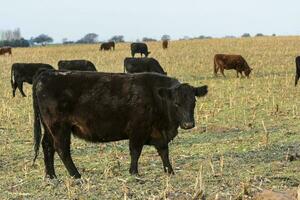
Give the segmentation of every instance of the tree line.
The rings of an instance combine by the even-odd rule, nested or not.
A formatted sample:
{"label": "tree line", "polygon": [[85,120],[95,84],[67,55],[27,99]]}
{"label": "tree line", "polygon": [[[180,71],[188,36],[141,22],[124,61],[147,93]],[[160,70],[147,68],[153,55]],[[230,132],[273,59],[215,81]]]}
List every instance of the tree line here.
{"label": "tree line", "polygon": [[[17,29],[11,30],[0,31],[0,47],[4,46],[19,47],[27,47],[35,45],[44,45],[42,46],[49,44],[53,42],[53,38],[49,36],[46,34],[41,34],[35,37],[32,37],[28,40],[23,38],[21,34],[20,28],[15,28]],[[80,39],[76,41],[71,41],[66,38],[62,38],[62,44],[87,44],[98,43],[98,34],[94,33],[89,33],[85,35]],[[178,39],[180,40],[203,39],[210,39],[213,37],[209,36],[202,35],[195,37],[183,36],[185,37]],[[117,43],[124,42],[125,42],[124,36],[122,35],[116,35],[112,37],[107,41],[113,41]],[[143,37],[141,41],[145,42],[157,41],[158,40],[150,37]],[[172,38],[168,35],[166,34],[161,37],[161,40],[169,40]],[[240,36],[244,38],[251,37],[252,37],[249,33],[245,33]],[[267,36],[261,33],[257,33],[254,37],[260,37]],[[237,38],[234,36],[226,36],[223,38]],[[272,36],[277,36],[274,34],[272,34]],[[137,41],[140,41],[138,38]]]}

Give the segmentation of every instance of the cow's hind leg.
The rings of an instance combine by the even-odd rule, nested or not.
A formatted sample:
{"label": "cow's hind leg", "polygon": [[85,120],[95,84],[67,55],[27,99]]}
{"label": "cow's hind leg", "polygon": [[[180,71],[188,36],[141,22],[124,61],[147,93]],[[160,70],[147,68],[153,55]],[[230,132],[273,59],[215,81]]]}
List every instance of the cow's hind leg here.
{"label": "cow's hind leg", "polygon": [[71,130],[69,126],[64,124],[58,124],[60,125],[56,125],[52,132],[54,139],[54,146],[56,151],[63,162],[68,171],[70,175],[71,176],[75,178],[81,178],[81,176],[78,171],[71,157],[70,150],[71,134]]}
{"label": "cow's hind leg", "polygon": [[167,145],[163,147],[160,147],[156,146],[157,151],[161,158],[163,163],[164,171],[169,173],[170,174],[174,174],[174,172],[169,159],[169,152],[168,145]]}
{"label": "cow's hind leg", "polygon": [[12,90],[13,88],[12,93],[13,97],[15,97],[15,93],[17,88],[17,83],[15,81],[12,86]]}
{"label": "cow's hind leg", "polygon": [[22,81],[18,81],[17,84],[17,86],[23,97],[27,97],[26,96],[23,90],[23,82]]}
{"label": "cow's hind leg", "polygon": [[143,146],[144,145],[136,142],[134,142],[131,140],[129,141],[129,145],[131,160],[130,169],[129,171],[131,175],[138,174],[138,161],[142,151]]}
{"label": "cow's hind leg", "polygon": [[224,68],[220,67],[220,71],[224,78],[225,77],[226,77],[224,73]]}
{"label": "cow's hind leg", "polygon": [[45,129],[45,133],[43,137],[42,144],[44,156],[44,160],[46,177],[50,178],[51,179],[56,178],[54,166],[54,154],[55,152],[53,144],[53,140],[51,136],[48,131],[48,130]]}

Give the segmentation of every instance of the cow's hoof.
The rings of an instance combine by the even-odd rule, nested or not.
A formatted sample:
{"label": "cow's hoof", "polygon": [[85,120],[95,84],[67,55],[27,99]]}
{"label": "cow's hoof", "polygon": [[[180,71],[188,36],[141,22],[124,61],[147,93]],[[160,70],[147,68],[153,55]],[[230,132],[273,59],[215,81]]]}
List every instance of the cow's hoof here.
{"label": "cow's hoof", "polygon": [[130,169],[129,173],[132,175],[137,175],[138,177],[138,172],[139,171]]}

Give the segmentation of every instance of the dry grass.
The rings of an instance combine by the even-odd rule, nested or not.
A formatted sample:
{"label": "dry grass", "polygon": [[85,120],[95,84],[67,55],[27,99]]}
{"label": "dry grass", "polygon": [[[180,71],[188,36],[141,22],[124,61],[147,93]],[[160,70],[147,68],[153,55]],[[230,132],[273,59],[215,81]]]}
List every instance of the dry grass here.
{"label": "dry grass", "polygon": [[[1,199],[189,199],[206,193],[208,199],[213,199],[217,196],[224,199],[237,198],[247,185],[247,192],[251,193],[259,188],[280,190],[298,185],[300,180],[300,160],[290,162],[286,156],[300,151],[299,88],[294,87],[295,56],[300,54],[300,37],[264,37],[260,38],[199,40],[171,42],[169,50],[163,50],[160,43],[148,43],[152,56],[158,59],[169,75],[194,85],[208,84],[209,88],[208,96],[198,101],[195,115],[198,127],[189,131],[181,131],[177,138],[170,144],[171,157],[176,175],[169,177],[163,173],[162,163],[153,147],[145,147],[140,160],[140,177],[129,176],[129,154],[127,141],[105,144],[92,144],[73,138],[72,143],[72,153],[74,161],[84,178],[79,182],[69,177],[60,159],[56,156],[55,165],[59,179],[51,181],[44,179],[44,167],[41,153],[35,167],[31,166],[33,151],[33,138],[31,86],[25,85],[26,98],[22,98],[18,92],[16,98],[12,99],[10,83],[10,68],[13,62],[41,62],[56,65],[60,59],[87,59],[95,63],[99,71],[123,72],[123,57],[130,56],[129,44],[117,44],[115,52],[98,52],[98,45],[56,46],[14,49],[12,57],[0,56],[0,89],[0,191]],[[229,53],[242,54],[254,70],[250,79],[236,79],[234,71],[226,71],[227,78],[213,77],[212,58],[215,53]]]}

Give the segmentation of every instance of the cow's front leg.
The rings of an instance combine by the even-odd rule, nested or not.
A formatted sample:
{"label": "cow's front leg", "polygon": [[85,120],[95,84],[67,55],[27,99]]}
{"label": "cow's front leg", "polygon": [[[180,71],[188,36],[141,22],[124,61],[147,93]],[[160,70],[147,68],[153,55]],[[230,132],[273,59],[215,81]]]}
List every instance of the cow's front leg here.
{"label": "cow's front leg", "polygon": [[140,156],[142,151],[143,145],[139,144],[137,144],[134,142],[130,140],[129,143],[130,152],[131,160],[130,169],[129,171],[131,175],[138,174],[138,160]]}
{"label": "cow's front leg", "polygon": [[241,74],[241,78],[245,78],[244,74],[243,76],[243,71],[241,71],[240,74]]}
{"label": "cow's front leg", "polygon": [[174,174],[174,172],[169,159],[169,152],[168,145],[162,147],[156,146],[157,151],[161,158],[163,163],[164,171],[169,173],[170,174]]}

